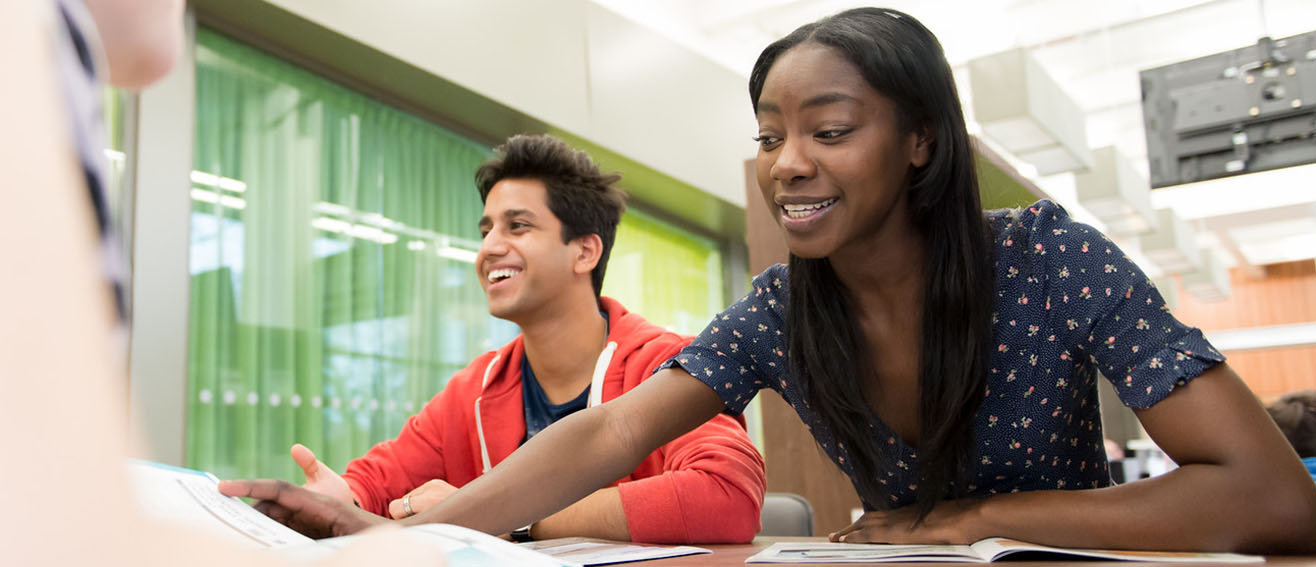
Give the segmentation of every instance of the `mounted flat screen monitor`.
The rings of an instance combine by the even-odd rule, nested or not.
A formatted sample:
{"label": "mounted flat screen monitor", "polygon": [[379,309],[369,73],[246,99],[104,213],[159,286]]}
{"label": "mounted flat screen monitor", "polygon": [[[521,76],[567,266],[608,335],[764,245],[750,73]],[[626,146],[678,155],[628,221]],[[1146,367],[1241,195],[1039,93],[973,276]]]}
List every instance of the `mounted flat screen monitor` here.
{"label": "mounted flat screen monitor", "polygon": [[1276,40],[1264,38],[1254,45],[1140,72],[1151,187],[1157,188],[1316,162],[1316,31]]}

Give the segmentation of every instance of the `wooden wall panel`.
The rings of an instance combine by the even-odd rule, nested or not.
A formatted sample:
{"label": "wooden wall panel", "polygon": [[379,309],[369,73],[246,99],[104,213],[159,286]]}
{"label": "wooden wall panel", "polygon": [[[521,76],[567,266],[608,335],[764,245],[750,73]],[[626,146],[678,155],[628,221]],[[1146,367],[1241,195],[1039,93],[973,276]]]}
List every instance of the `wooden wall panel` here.
{"label": "wooden wall panel", "polygon": [[1228,299],[1216,302],[1203,302],[1179,288],[1179,304],[1174,311],[1181,320],[1203,329],[1229,329],[1316,321],[1316,262],[1308,260],[1265,267],[1262,279],[1249,276],[1241,269],[1231,269],[1231,294]]}
{"label": "wooden wall panel", "polygon": [[1316,388],[1316,345],[1303,347],[1287,347],[1257,350],[1225,352],[1231,367],[1239,374],[1258,397],[1265,403],[1269,403],[1285,393],[1295,390]]}
{"label": "wooden wall panel", "polygon": [[[1231,294],[1228,299],[1216,302],[1204,302],[1189,294],[1180,285],[1178,291],[1179,301],[1173,313],[1183,322],[1201,328],[1209,340],[1213,330],[1220,330],[1311,322],[1316,321],[1316,262],[1309,260],[1264,267],[1264,277],[1253,277],[1241,269],[1231,270]],[[1289,391],[1316,387],[1316,345],[1239,351],[1225,351],[1231,365],[1262,400],[1268,402]]]}

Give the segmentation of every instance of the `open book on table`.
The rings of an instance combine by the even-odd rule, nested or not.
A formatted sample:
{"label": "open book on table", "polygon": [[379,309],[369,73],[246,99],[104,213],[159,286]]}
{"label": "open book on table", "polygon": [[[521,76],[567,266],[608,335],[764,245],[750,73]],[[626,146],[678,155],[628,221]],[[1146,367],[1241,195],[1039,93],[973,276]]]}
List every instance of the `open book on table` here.
{"label": "open book on table", "polygon": [[710,549],[688,546],[673,546],[631,543],[580,537],[569,537],[521,543],[521,546],[567,561],[587,566],[605,565],[691,555],[712,553]]}
{"label": "open book on table", "polygon": [[[270,548],[272,552],[294,560],[317,560],[331,555],[360,536],[348,536],[318,540],[311,539],[269,518],[239,499],[222,495],[217,490],[218,479],[213,475],[199,471],[143,461],[129,461],[130,476],[138,504],[145,516],[156,520],[208,533],[241,547]],[[541,567],[584,567],[579,563],[543,554],[483,533],[454,525],[429,524],[406,527],[404,532],[434,546],[436,559],[442,556],[451,567],[498,565]]]}
{"label": "open book on table", "polygon": [[1264,563],[1264,557],[1226,553],[1138,551],[1079,549],[1052,547],[1003,538],[988,538],[969,545],[925,545],[855,544],[820,542],[779,542],[747,559],[745,563],[864,563],[897,562],[986,563],[1006,558],[1028,560],[1046,560],[1060,558],[1084,558],[1126,561],[1168,563]]}

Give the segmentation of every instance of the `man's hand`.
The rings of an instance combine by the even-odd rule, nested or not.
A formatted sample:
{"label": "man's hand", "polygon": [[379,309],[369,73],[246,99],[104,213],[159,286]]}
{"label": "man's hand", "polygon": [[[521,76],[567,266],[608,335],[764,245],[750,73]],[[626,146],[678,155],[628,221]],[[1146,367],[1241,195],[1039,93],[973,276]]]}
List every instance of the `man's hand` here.
{"label": "man's hand", "polygon": [[254,507],[269,517],[309,537],[317,539],[352,534],[374,525],[385,523],[391,520],[363,511],[350,503],[345,503],[326,495],[280,480],[262,479],[256,480],[221,481],[218,486],[220,493],[229,496],[245,497],[258,500]]}
{"label": "man's hand", "polygon": [[306,477],[306,483],[302,487],[346,503],[355,505],[357,501],[347,482],[339,475],[324,463],[318,459],[310,449],[300,444],[294,444],[290,451],[292,458],[303,471]]}
{"label": "man's hand", "polygon": [[433,479],[413,490],[403,497],[392,501],[388,507],[389,515],[394,519],[400,519],[417,514],[437,504],[458,490],[456,488],[442,479]]}
{"label": "man's hand", "polygon": [[982,500],[964,499],[945,501],[938,504],[922,523],[914,528],[915,509],[912,505],[900,509],[867,512],[851,525],[837,532],[830,534],[829,539],[834,542],[857,543],[924,544],[969,544],[981,539],[971,530],[972,519]]}

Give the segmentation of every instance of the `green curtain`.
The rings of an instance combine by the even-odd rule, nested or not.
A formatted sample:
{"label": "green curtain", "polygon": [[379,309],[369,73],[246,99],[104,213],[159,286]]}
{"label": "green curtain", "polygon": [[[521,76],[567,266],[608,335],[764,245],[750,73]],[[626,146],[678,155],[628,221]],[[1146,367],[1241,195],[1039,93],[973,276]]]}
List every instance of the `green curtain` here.
{"label": "green curtain", "polygon": [[[514,325],[490,317],[472,266],[482,206],[471,177],[491,150],[429,123],[356,93],[206,29],[197,32],[196,136],[192,193],[187,424],[187,465],[229,478],[256,476],[302,480],[286,451],[295,442],[304,443],[336,471],[377,442],[397,435],[405,420],[442,388],[446,379],[480,353],[503,344],[518,332]],[[695,333],[722,307],[721,260],[715,244],[635,211],[624,217],[604,290],[659,324]]]}
{"label": "green curtain", "polygon": [[478,246],[477,220],[482,207],[472,181],[473,170],[491,154],[487,148],[204,29],[197,37],[197,118],[192,195],[188,429],[187,464],[227,477],[258,476],[301,478],[286,451],[293,442],[304,442],[336,470],[378,441],[395,435],[408,417],[441,388],[445,379],[476,355],[514,336],[516,327],[489,318],[471,263]]}

